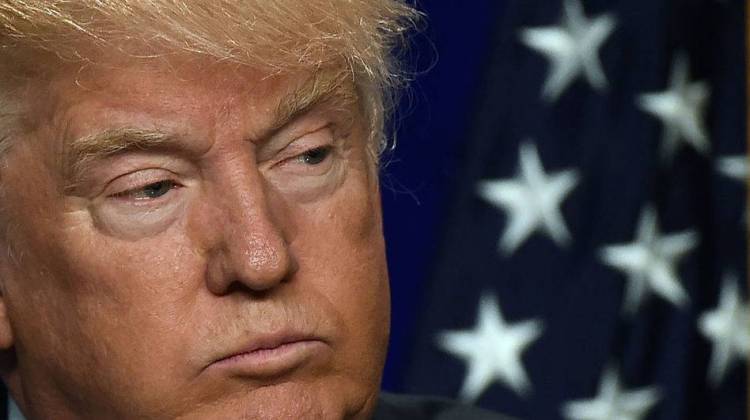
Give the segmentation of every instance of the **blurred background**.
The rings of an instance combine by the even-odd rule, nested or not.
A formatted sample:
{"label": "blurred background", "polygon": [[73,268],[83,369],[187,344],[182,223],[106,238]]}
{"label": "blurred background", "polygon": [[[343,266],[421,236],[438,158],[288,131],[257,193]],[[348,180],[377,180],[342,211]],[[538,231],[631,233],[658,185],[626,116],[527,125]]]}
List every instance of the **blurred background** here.
{"label": "blurred background", "polygon": [[383,386],[385,390],[448,396],[526,419],[744,419],[748,408],[746,364],[750,346],[750,312],[747,297],[746,193],[745,4],[744,0],[424,0],[417,5],[427,16],[405,56],[416,76],[396,115],[397,148],[385,157],[382,186],[393,303],[392,337]]}

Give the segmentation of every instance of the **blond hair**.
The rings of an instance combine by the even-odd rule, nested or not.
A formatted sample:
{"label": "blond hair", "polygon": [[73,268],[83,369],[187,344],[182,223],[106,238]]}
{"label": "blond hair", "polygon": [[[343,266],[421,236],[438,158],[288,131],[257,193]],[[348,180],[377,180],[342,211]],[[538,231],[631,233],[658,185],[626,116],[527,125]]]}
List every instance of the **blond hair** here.
{"label": "blond hair", "polygon": [[143,51],[161,51],[208,56],[220,61],[248,65],[273,72],[311,71],[343,65],[356,86],[361,105],[369,122],[373,146],[378,154],[385,146],[384,124],[393,106],[393,93],[405,81],[393,54],[419,15],[413,8],[399,0],[61,0],[0,0],[0,148],[6,147],[11,133],[9,122],[19,113],[12,96],[21,79],[39,77],[50,60],[82,64],[95,61],[98,52],[115,50],[137,59],[151,59]]}

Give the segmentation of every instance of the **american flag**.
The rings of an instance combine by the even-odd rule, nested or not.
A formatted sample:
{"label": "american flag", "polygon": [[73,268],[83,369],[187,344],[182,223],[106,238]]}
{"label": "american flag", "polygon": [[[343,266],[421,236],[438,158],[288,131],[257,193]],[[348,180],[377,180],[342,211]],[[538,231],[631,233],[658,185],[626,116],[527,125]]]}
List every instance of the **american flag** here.
{"label": "american flag", "polygon": [[750,349],[750,313],[747,296],[745,181],[748,165],[745,156],[745,5],[743,0],[508,0],[500,14],[471,129],[457,154],[463,157],[455,177],[450,202],[410,350],[403,363],[402,391],[451,396],[524,419],[636,420],[655,419],[745,419],[747,404],[746,362]]}

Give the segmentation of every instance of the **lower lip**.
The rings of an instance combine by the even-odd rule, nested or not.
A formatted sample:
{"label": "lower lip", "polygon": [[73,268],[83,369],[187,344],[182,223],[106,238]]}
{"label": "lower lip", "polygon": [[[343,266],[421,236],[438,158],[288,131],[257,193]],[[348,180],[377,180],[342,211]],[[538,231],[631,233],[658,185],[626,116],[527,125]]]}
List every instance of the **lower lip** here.
{"label": "lower lip", "polygon": [[215,369],[227,370],[240,376],[259,377],[258,378],[279,376],[298,368],[305,364],[325,350],[326,344],[318,340],[305,340],[282,344],[277,347],[269,349],[261,349],[228,357],[215,362],[211,367]]}

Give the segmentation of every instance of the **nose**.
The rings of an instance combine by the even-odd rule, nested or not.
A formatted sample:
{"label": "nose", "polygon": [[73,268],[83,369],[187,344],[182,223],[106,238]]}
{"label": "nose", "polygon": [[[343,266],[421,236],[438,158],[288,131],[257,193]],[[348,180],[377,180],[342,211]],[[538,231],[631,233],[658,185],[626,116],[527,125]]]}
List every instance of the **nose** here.
{"label": "nose", "polygon": [[215,295],[225,295],[239,288],[255,292],[267,292],[290,278],[296,268],[285,234],[287,225],[283,200],[274,196],[274,191],[266,186],[259,171],[251,169],[234,170],[235,176],[226,178],[222,188],[218,189],[220,197],[217,201],[221,208],[221,243],[216,257],[209,262],[208,289]]}

